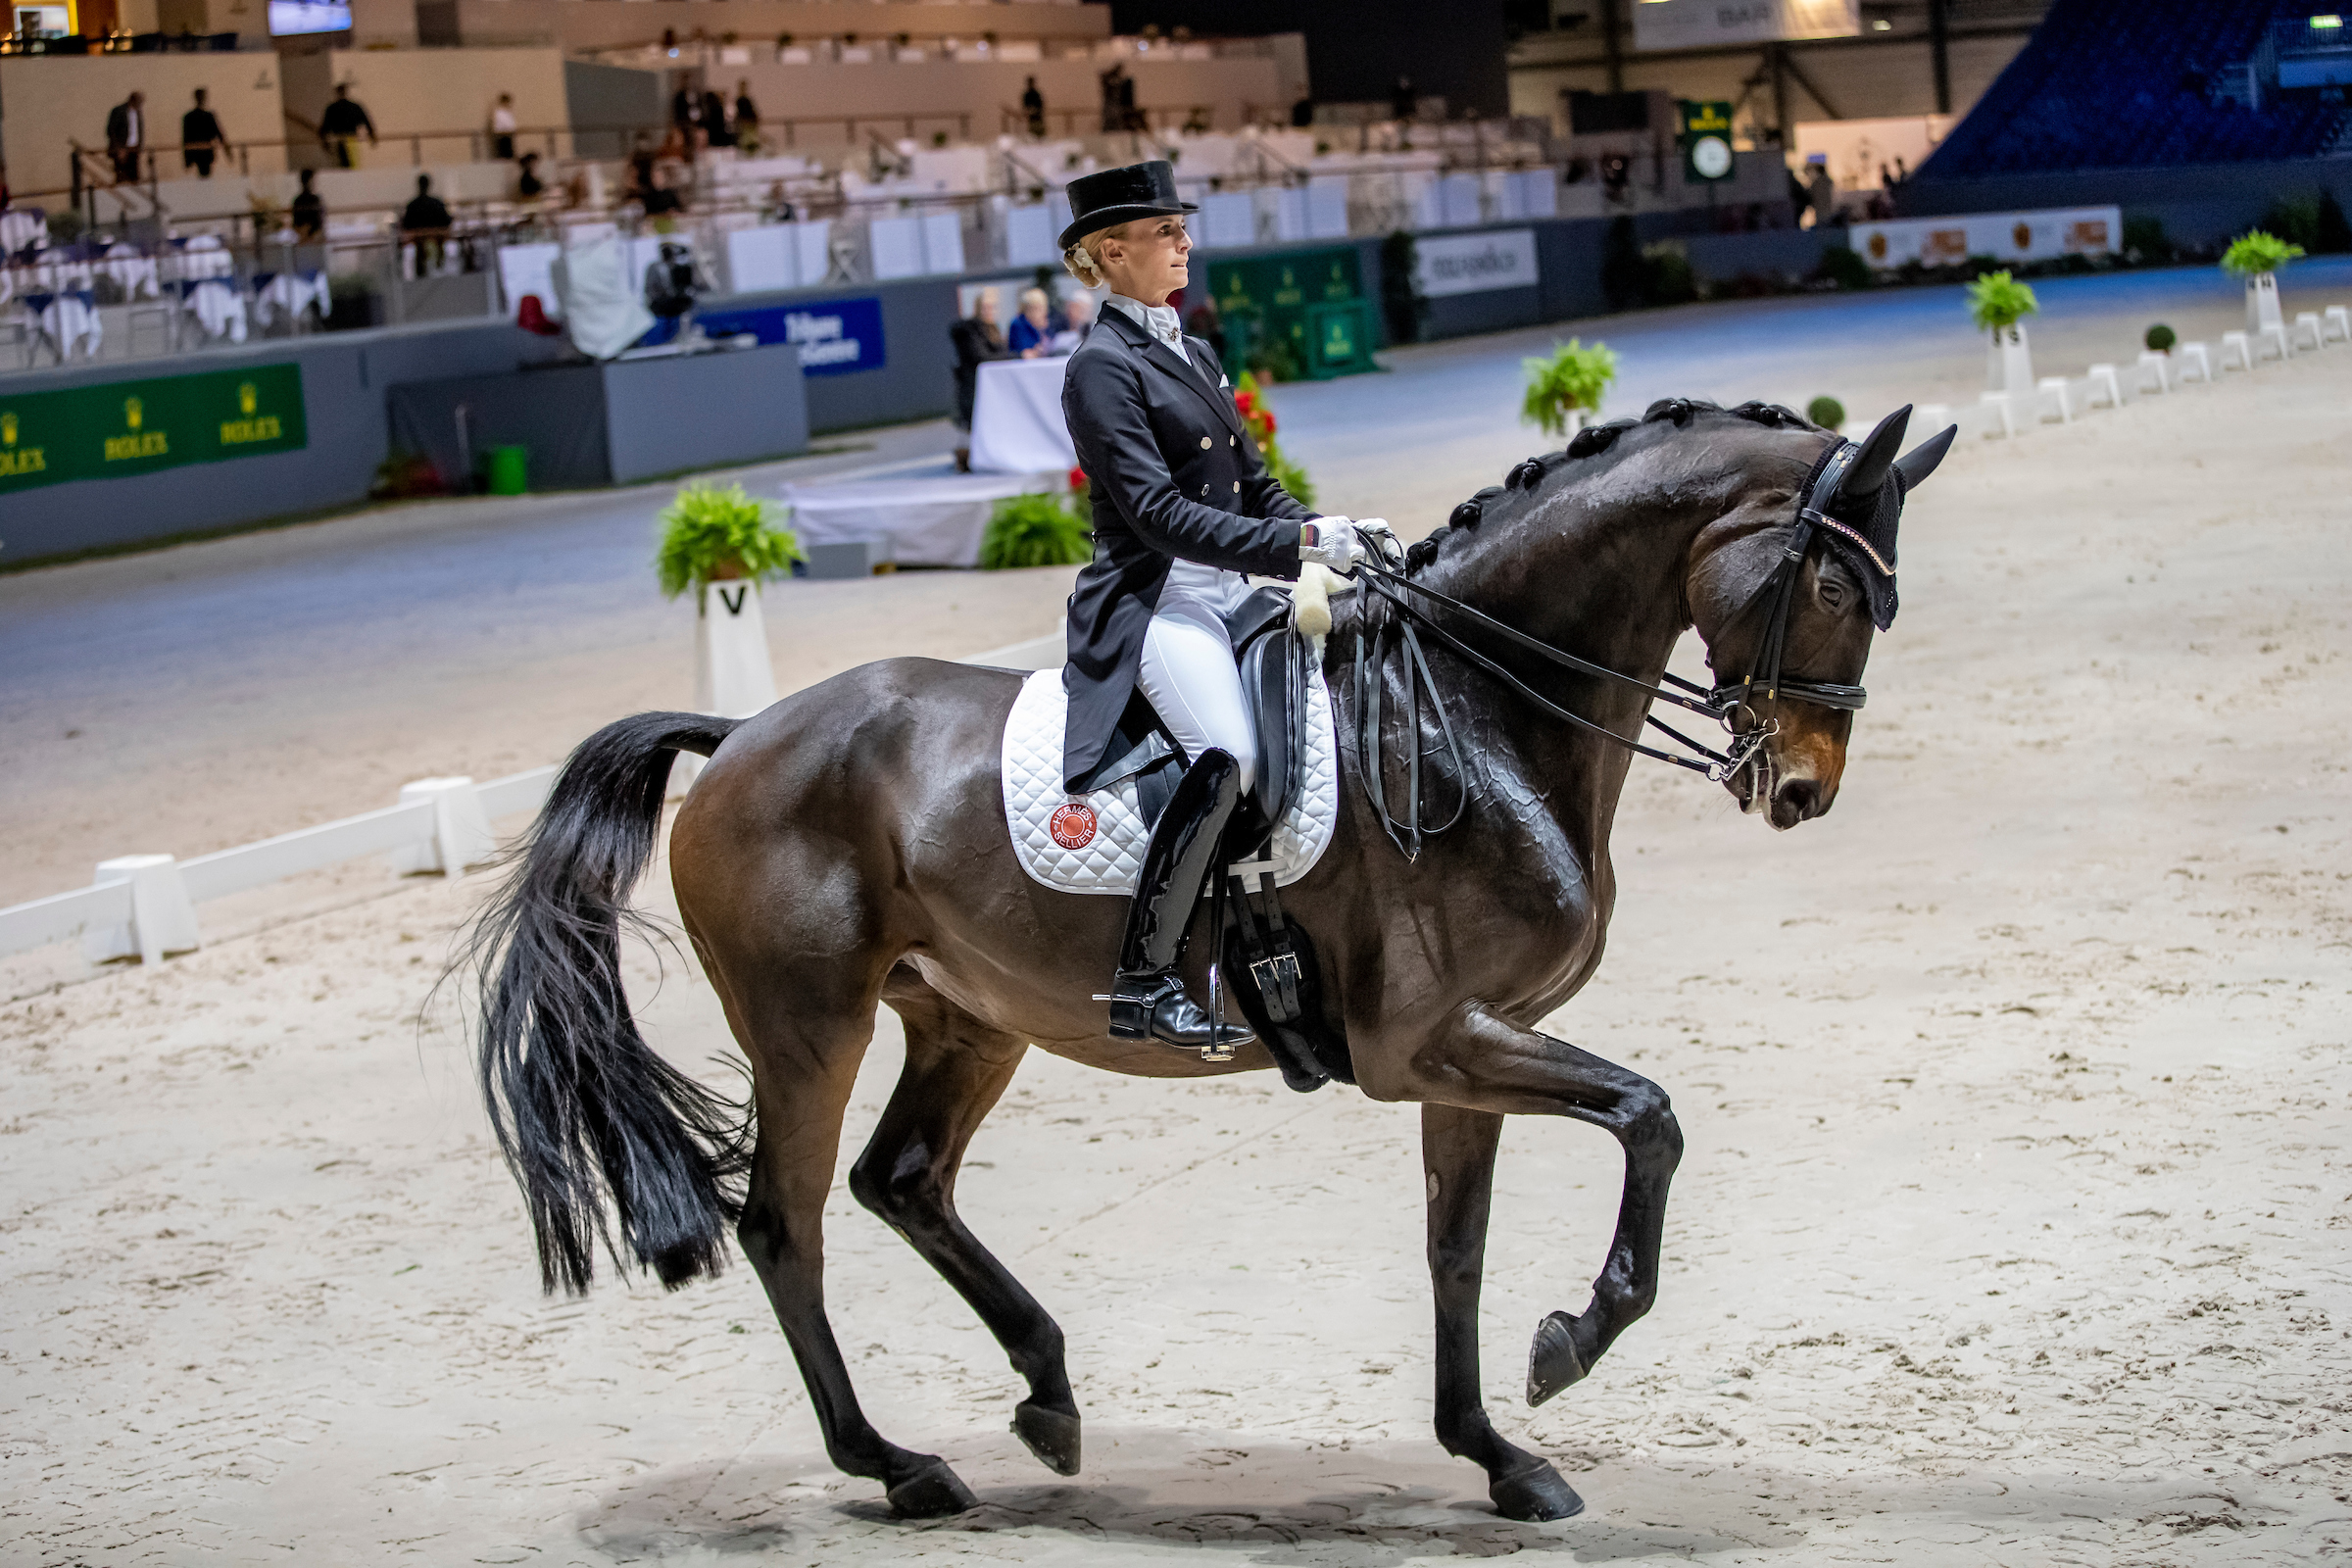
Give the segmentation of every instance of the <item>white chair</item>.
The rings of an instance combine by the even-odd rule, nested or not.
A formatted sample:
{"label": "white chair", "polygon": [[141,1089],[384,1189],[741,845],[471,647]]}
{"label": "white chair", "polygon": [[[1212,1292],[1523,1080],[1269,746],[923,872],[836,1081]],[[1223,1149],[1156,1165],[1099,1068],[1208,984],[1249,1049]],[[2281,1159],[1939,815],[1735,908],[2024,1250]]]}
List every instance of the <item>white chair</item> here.
{"label": "white chair", "polygon": [[2214,379],[2212,363],[2206,343],[2201,342],[2178,344],[2174,354],[2179,368],[2179,379],[2183,385],[2192,378],[2210,383]]}
{"label": "white chair", "polygon": [[2325,344],[2320,316],[2315,312],[2302,312],[2294,318],[2290,336],[2293,346],[2298,350],[2304,347],[2305,337],[2308,333],[2310,348],[2316,351],[2322,348]]}
{"label": "white chair", "polygon": [[2269,351],[2274,348],[2281,361],[2292,357],[2293,348],[2282,325],[2263,325],[2254,335],[2259,357],[2265,359],[2271,357]]}
{"label": "white chair", "polygon": [[2071,424],[2073,417],[2072,403],[2068,378],[2062,375],[2040,377],[2036,383],[2035,394],[2036,417],[2045,422],[2049,416],[2047,410],[2051,404],[2056,404],[2058,422]]}
{"label": "white chair", "polygon": [[[2009,394],[1998,392],[1986,392],[1980,395],[1980,405],[1993,412],[1997,417],[2001,435],[2006,439],[2014,439],[2016,432],[2014,416]],[[1984,433],[1986,439],[1991,438],[1992,431],[1988,428]]]}
{"label": "white chair", "polygon": [[177,301],[167,299],[145,304],[135,304],[128,308],[125,322],[125,353],[128,358],[139,358],[138,333],[143,323],[160,328],[163,340],[163,354],[175,354],[178,350],[181,308]]}
{"label": "white chair", "polygon": [[2328,308],[2323,315],[2325,326],[2324,341],[2341,338],[2352,342],[2352,312],[2342,305]]}
{"label": "white chair", "polygon": [[2120,408],[2123,398],[2116,366],[2109,363],[2093,364],[2088,368],[2085,395],[2086,408],[2101,407]]}
{"label": "white chair", "polygon": [[2160,394],[2172,391],[2170,359],[2166,354],[2153,351],[2144,351],[2138,356],[2135,368],[2134,392],[2147,390],[2151,373],[2154,380],[2154,390]]}
{"label": "white chair", "polygon": [[2247,333],[2241,329],[2222,333],[2221,370],[2226,371],[2234,368],[2251,370],[2254,363]]}

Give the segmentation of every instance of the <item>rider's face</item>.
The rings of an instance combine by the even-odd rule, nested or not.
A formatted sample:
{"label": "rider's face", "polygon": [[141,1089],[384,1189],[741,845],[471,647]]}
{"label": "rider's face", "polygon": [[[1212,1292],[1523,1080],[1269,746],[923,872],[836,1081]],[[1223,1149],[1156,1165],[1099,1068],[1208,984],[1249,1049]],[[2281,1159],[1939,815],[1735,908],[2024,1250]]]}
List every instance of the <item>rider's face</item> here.
{"label": "rider's face", "polygon": [[1122,233],[1104,242],[1102,248],[1102,271],[1114,290],[1151,306],[1163,303],[1169,294],[1188,285],[1189,277],[1189,254],[1192,243],[1182,217],[1172,216],[1131,221]]}

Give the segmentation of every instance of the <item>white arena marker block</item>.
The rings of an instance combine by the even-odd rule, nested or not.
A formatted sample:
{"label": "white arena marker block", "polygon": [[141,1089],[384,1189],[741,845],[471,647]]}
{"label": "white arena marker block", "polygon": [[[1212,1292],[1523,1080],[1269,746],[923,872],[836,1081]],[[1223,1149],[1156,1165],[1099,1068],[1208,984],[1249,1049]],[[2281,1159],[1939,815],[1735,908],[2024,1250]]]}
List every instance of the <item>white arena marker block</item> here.
{"label": "white arena marker block", "polygon": [[2168,355],[2154,351],[2142,351],[2136,363],[2134,391],[2147,390],[2151,375],[2154,381],[2154,390],[2160,394],[2173,390],[2171,382],[2171,363]]}
{"label": "white arena marker block", "polygon": [[2250,370],[2253,367],[2253,356],[2246,331],[2232,330],[2222,334],[2221,364],[2220,368],[2225,371],[2234,368]]}
{"label": "white arena marker block", "polygon": [[2179,379],[2184,385],[2192,379],[2210,383],[2213,379],[2213,365],[2207,344],[2201,341],[2178,344],[2175,352],[2180,367]]}
{"label": "white arena marker block", "polygon": [[2323,315],[2324,328],[2324,341],[2345,340],[2352,341],[2352,311],[2343,306],[2328,307]]}
{"label": "white arena marker block", "polygon": [[167,853],[118,857],[97,863],[94,884],[127,881],[131,884],[132,913],[129,923],[89,930],[84,937],[84,956],[93,963],[137,954],[146,964],[159,964],[168,954],[191,951],[200,946],[196,916],[174,858]]}
{"label": "white arena marker block", "polygon": [[2120,379],[2115,364],[2103,363],[2090,366],[2087,371],[2086,408],[2105,407],[2120,408],[2122,400]]}
{"label": "white arena marker block", "polygon": [[2035,395],[2037,418],[2045,422],[2049,417],[2048,409],[2054,403],[2059,423],[2070,423],[2074,420],[2069,379],[2062,375],[2042,377],[2037,380]]}
{"label": "white arena marker block", "polygon": [[[2016,431],[2011,402],[2008,393],[1986,392],[1980,396],[1980,405],[1996,416],[1999,433],[2006,439],[2014,439]],[[1988,440],[1994,432],[1989,426],[1984,433]]]}
{"label": "white arena marker block", "polygon": [[2318,312],[2303,312],[2297,314],[2292,324],[2290,338],[2294,349],[2301,350],[2305,345],[2305,340],[2308,335],[2309,347],[2315,351],[2324,347],[2326,341]]}
{"label": "white arena marker block", "polygon": [[439,872],[451,878],[461,877],[467,866],[482,863],[495,856],[497,844],[471,776],[448,776],[412,781],[400,787],[399,802],[402,806],[429,800],[434,808],[433,838],[393,852],[390,858],[394,875]]}
{"label": "white arena marker block", "polygon": [[2278,356],[2281,361],[2292,357],[2293,349],[2282,324],[2269,324],[2260,328],[2255,335],[2260,358],[2267,359],[2271,357],[2270,351],[2275,348]]}

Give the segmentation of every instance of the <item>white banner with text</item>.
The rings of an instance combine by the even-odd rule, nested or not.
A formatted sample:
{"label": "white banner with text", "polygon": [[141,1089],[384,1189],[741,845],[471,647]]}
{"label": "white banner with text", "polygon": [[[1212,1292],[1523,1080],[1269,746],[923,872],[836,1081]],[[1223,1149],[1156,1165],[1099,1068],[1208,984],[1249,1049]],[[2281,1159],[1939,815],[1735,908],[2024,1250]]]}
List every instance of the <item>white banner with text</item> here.
{"label": "white banner with text", "polygon": [[1417,289],[1423,296],[1432,298],[1483,291],[1536,286],[1539,280],[1536,239],[1532,229],[1516,229],[1442,236],[1420,235],[1415,240]]}

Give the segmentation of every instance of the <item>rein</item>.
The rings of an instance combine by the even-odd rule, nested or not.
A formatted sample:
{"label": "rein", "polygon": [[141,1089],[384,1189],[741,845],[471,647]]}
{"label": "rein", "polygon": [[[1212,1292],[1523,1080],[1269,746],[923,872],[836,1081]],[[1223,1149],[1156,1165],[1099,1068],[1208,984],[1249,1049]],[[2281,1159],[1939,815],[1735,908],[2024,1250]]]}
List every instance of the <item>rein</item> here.
{"label": "rein", "polygon": [[[1366,794],[1392,842],[1411,861],[1427,840],[1454,826],[1466,811],[1470,794],[1460,749],[1417,634],[1423,627],[1451,650],[1542,710],[1642,756],[1704,774],[1711,782],[1726,782],[1751,763],[1778,724],[1736,725],[1760,686],[1765,699],[1785,698],[1851,711],[1863,708],[1867,692],[1860,686],[1782,678],[1781,666],[1794,588],[1817,528],[1852,533],[1826,512],[1862,448],[1841,439],[1816,465],[1779,563],[1735,615],[1734,622],[1768,602],[1770,616],[1755,674],[1708,689],[1665,671],[1660,685],[1642,680],[1556,648],[1386,565],[1364,561],[1356,568],[1368,589],[1396,609],[1412,740],[1406,762],[1406,813],[1400,820],[1389,812],[1382,760],[1382,718],[1389,624],[1356,630],[1357,761]],[[1612,681],[1722,724],[1732,739],[1718,752],[1648,713],[1643,719],[1691,755],[1681,755],[1624,736],[1546,698],[1498,662],[1467,643],[1407,598],[1407,594],[1561,667]],[[1454,810],[1441,825],[1424,826],[1421,811],[1425,691],[1460,791]]]}

